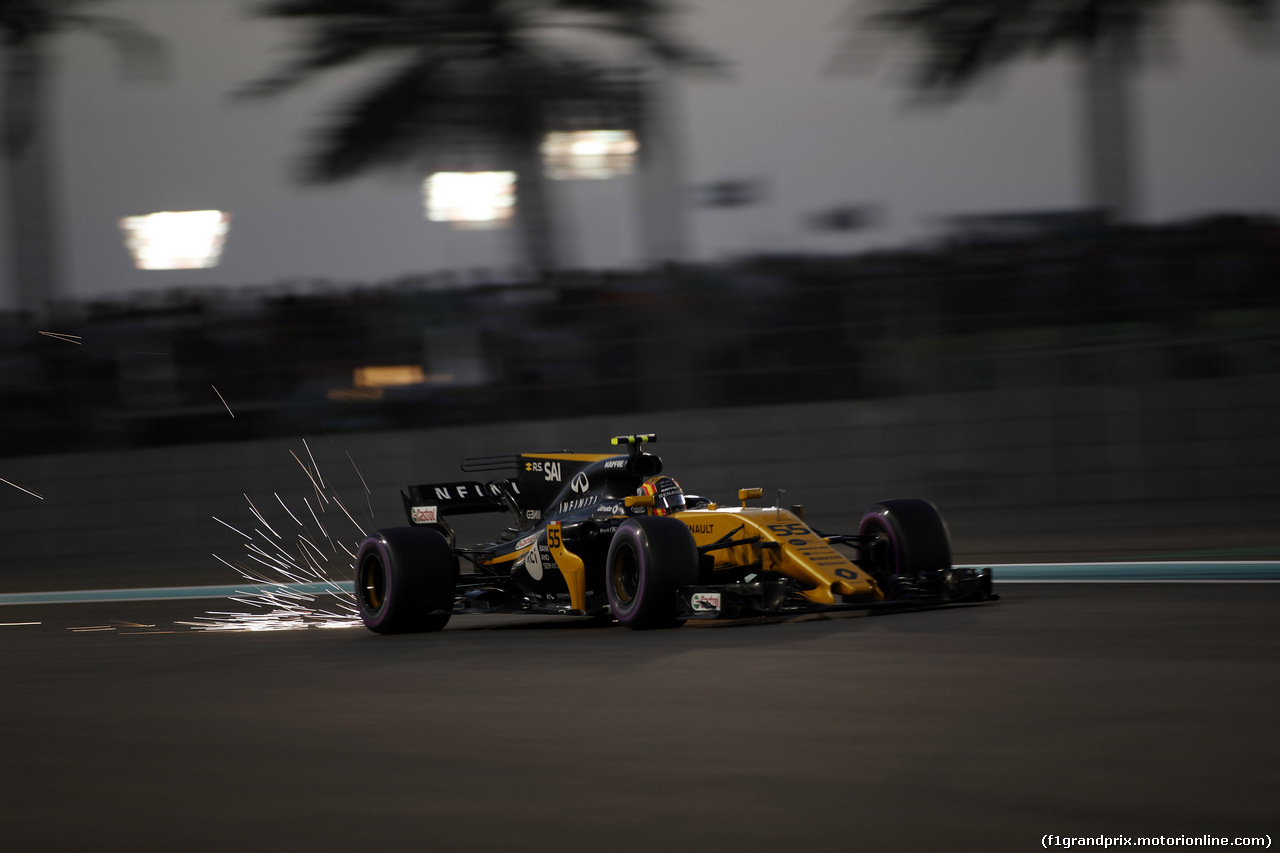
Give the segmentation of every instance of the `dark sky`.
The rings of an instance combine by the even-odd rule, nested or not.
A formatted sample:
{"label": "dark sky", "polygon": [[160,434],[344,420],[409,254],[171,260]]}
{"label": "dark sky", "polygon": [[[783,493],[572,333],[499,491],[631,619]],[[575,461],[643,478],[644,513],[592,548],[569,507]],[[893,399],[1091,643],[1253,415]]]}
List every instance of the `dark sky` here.
{"label": "dark sky", "polygon": [[[123,82],[110,47],[88,34],[69,35],[61,41],[57,112],[64,247],[72,296],[87,297],[170,286],[241,285],[306,280],[373,281],[407,273],[470,267],[507,269],[517,260],[511,232],[459,232],[423,219],[419,175],[374,177],[335,187],[302,188],[292,180],[292,165],[307,133],[357,77],[348,75],[265,102],[235,101],[230,92],[274,67],[289,36],[282,25],[248,17],[244,0],[119,0],[103,10],[143,23],[171,46],[174,68],[167,81]],[[733,61],[731,78],[686,82],[677,89],[685,180],[690,187],[724,179],[761,179],[769,190],[764,202],[749,208],[691,210],[689,220],[691,254],[711,260],[749,251],[839,251],[918,240],[937,232],[940,219],[959,213],[1068,208],[1082,203],[1073,68],[1060,60],[1023,65],[955,106],[940,110],[909,109],[892,61],[867,74],[837,76],[824,70],[840,43],[848,0],[688,0],[679,24],[687,35]],[[1159,221],[1224,210],[1280,214],[1280,112],[1275,107],[1280,57],[1246,49],[1213,9],[1186,8],[1175,29],[1169,57],[1143,74],[1139,87],[1144,219]],[[217,269],[175,272],[134,271],[116,227],[119,218],[158,210],[227,209],[233,217],[223,262]],[[557,185],[577,261],[590,267],[639,264],[633,178]],[[834,205],[881,204],[883,225],[861,234],[823,234],[804,230],[805,215]]]}

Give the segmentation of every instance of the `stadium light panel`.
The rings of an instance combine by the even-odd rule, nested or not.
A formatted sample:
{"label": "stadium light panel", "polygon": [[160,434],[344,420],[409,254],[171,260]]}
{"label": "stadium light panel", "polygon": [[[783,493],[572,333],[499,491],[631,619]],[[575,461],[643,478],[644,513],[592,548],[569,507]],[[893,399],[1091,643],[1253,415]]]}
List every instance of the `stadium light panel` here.
{"label": "stadium light panel", "polygon": [[200,210],[196,211],[168,211],[139,216],[123,217],[120,222],[126,245],[137,269],[154,270],[198,269],[215,267],[220,259],[231,217],[230,213],[217,210]]}
{"label": "stadium light panel", "polygon": [[455,228],[503,228],[514,214],[516,174],[512,171],[496,172],[438,172],[431,175],[424,182],[425,215],[430,221],[451,223]]}
{"label": "stadium light panel", "polygon": [[586,130],[588,131],[556,132],[547,134],[542,145],[545,172],[550,179],[561,180],[605,179],[632,173],[639,144],[630,130]]}

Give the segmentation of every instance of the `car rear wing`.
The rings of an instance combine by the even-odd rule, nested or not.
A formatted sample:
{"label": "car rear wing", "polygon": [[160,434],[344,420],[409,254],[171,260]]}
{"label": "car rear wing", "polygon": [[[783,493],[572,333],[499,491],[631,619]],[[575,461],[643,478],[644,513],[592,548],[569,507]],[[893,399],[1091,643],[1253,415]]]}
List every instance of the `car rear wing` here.
{"label": "car rear wing", "polygon": [[412,525],[423,526],[440,525],[444,516],[496,512],[509,512],[518,513],[517,499],[519,494],[518,486],[510,480],[501,479],[488,482],[469,481],[414,485],[401,493],[408,519]]}

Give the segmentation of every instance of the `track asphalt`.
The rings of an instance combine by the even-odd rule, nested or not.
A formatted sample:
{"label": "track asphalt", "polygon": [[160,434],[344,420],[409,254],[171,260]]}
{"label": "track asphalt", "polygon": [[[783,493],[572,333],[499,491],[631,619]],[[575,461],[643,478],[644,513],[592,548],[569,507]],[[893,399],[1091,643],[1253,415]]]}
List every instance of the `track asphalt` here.
{"label": "track asphalt", "polygon": [[1280,622],[1280,583],[1009,583],[1000,602],[925,612],[694,625],[676,631],[634,632],[564,619],[461,616],[439,634],[383,637],[358,629],[201,633],[180,626],[214,604],[194,600],[17,604],[0,611],[1,704],[0,825],[8,850],[747,851],[1039,850],[1042,837],[1280,836]]}

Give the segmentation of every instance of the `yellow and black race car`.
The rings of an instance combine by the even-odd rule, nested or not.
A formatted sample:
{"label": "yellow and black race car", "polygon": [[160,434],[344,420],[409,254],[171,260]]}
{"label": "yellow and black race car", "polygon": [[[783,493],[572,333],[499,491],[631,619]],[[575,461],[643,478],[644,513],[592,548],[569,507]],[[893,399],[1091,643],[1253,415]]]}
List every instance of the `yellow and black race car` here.
{"label": "yellow and black race car", "polygon": [[[508,472],[507,478],[414,485],[401,494],[411,526],[380,530],[363,540],[355,562],[355,592],[364,625],[379,634],[440,630],[456,612],[560,614],[595,617],[638,629],[676,627],[689,620],[793,615],[832,610],[927,607],[995,599],[990,570],[952,566],[948,530],[933,504],[917,499],[886,500],[867,509],[855,534],[825,534],[805,524],[802,507],[748,506],[763,490],[742,489],[737,506],[728,506],[683,492],[674,479],[664,475],[660,458],[644,449],[654,435],[614,437],[615,454],[535,453],[467,459],[464,472]],[[459,548],[449,517],[488,512],[509,513],[515,522],[490,545]]]}

